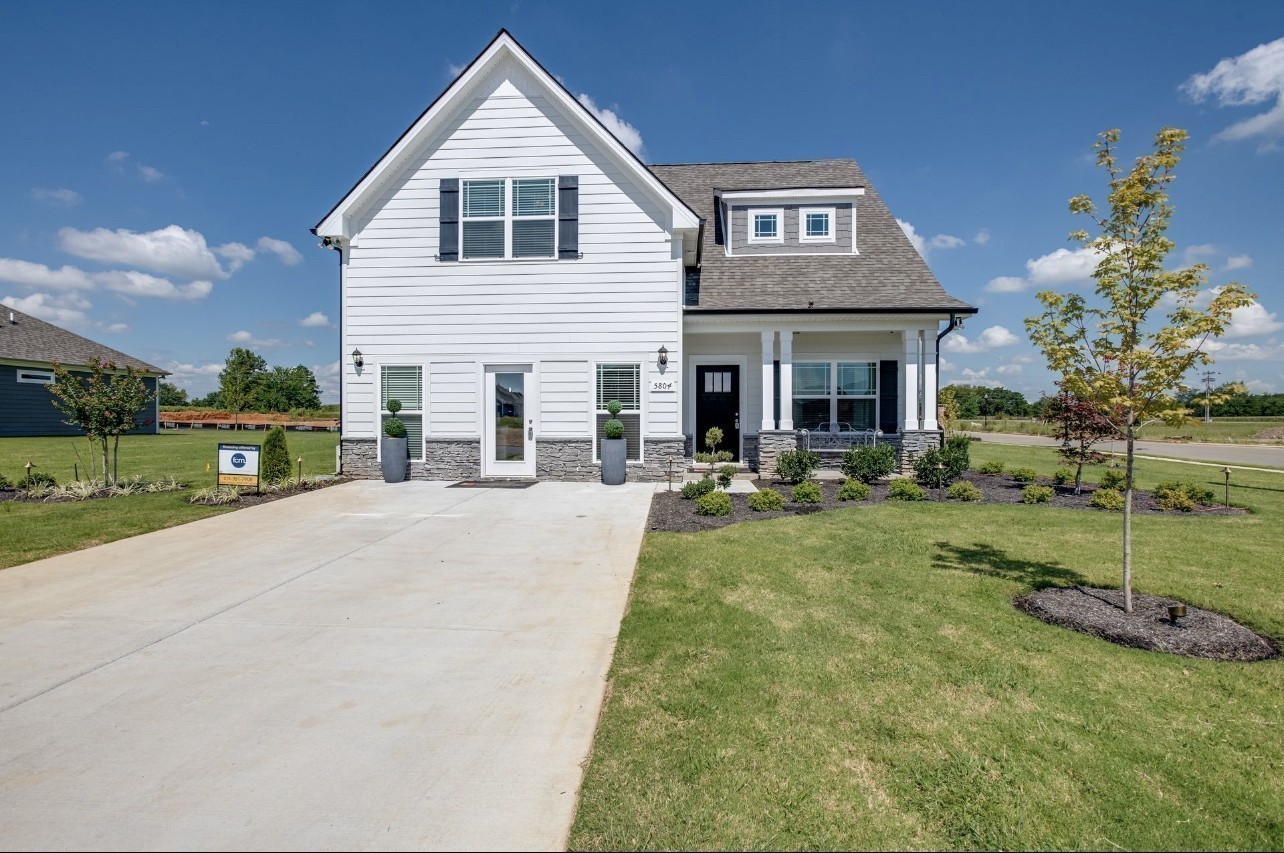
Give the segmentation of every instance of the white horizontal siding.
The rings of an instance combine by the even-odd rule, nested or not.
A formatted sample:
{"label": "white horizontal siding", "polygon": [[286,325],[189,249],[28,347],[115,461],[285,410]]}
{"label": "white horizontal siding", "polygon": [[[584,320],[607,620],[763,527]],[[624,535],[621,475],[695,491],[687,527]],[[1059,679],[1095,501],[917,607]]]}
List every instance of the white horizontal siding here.
{"label": "white horizontal siding", "polygon": [[428,391],[429,433],[435,435],[473,435],[478,433],[480,404],[478,392],[478,374],[476,364],[470,361],[458,362],[435,361],[430,364],[428,372]]}
{"label": "white horizontal siding", "polygon": [[550,361],[540,362],[540,435],[561,436],[582,436],[590,431],[589,410],[588,404],[591,392],[588,361]]}

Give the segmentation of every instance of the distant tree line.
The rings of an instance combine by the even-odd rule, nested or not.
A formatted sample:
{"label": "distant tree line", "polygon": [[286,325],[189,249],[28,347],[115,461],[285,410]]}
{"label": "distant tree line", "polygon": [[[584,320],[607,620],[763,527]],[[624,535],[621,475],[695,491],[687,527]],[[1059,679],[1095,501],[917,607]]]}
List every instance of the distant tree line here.
{"label": "distant tree line", "polygon": [[953,384],[942,390],[942,399],[953,399],[953,405],[957,407],[957,413],[951,412],[951,418],[976,420],[992,417],[1030,417],[1034,410],[1022,393],[1000,387],[996,388],[963,384]]}
{"label": "distant tree line", "polygon": [[[1267,394],[1225,393],[1243,388],[1237,384],[1222,386],[1214,390],[1211,399],[1210,414],[1214,417],[1284,417],[1284,394]],[[1202,416],[1203,412],[1204,393],[1202,389],[1193,389],[1183,394],[1178,398],[1181,403]]]}
{"label": "distant tree line", "polygon": [[296,409],[316,409],[321,407],[319,384],[313,372],[306,366],[269,366],[263,357],[246,348],[237,347],[231,350],[219,375],[219,387],[204,397],[190,398],[186,391],[168,382],[161,382],[159,392],[159,403],[163,406],[193,406],[215,408],[238,414],[245,411],[262,412],[285,412]]}

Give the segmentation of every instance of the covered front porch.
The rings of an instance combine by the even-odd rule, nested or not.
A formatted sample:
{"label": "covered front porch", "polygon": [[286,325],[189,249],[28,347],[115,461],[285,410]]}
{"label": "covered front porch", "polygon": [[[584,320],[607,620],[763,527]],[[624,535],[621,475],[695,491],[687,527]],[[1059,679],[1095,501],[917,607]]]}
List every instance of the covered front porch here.
{"label": "covered front porch", "polygon": [[711,426],[723,431],[723,441],[717,449],[753,471],[772,472],[781,451],[806,446],[820,454],[823,467],[837,468],[843,452],[852,445],[886,443],[899,447],[903,468],[918,454],[941,443],[941,433],[937,420],[937,351],[939,331],[951,320],[949,314],[826,314],[811,312],[785,315],[706,314],[685,316],[683,430],[687,437],[687,456],[710,452],[704,437]]}

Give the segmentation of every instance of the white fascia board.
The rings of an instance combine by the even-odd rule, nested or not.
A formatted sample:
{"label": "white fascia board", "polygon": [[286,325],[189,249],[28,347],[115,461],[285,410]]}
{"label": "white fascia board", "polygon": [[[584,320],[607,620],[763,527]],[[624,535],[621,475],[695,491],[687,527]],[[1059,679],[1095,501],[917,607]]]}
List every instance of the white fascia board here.
{"label": "white fascia board", "polygon": [[439,120],[451,109],[452,105],[499,61],[510,56],[535,79],[543,84],[551,97],[607,151],[613,153],[637,182],[671,207],[673,228],[699,228],[699,217],[652,173],[581,104],[528,54],[506,31],[502,31],[491,44],[416,121],[381,159],[326,217],[314,230],[318,236],[351,239],[350,224],[375,194],[372,190],[377,189],[390,174],[394,174],[417,148],[420,141],[430,136]]}
{"label": "white fascia board", "polygon": [[723,191],[718,194],[722,199],[730,203],[739,205],[760,203],[781,204],[811,204],[818,200],[855,202],[857,197],[865,195],[865,189],[860,187],[850,188],[797,188],[774,190],[755,190]]}
{"label": "white fascia board", "polygon": [[949,312],[904,314],[897,312],[875,313],[806,313],[802,312],[784,313],[699,315],[693,312],[683,312],[683,330],[687,333],[747,333],[780,329],[817,332],[826,331],[867,331],[886,332],[932,328],[942,322],[948,322]]}

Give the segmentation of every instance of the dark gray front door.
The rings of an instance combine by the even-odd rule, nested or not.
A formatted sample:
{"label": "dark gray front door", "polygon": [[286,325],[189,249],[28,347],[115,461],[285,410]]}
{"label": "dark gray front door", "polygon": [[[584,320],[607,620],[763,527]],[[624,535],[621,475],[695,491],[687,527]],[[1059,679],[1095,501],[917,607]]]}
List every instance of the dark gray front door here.
{"label": "dark gray front door", "polygon": [[736,365],[696,366],[696,419],[695,452],[707,452],[704,436],[709,428],[715,426],[721,428],[724,438],[718,449],[731,452],[734,459],[739,460],[740,436],[740,368]]}

